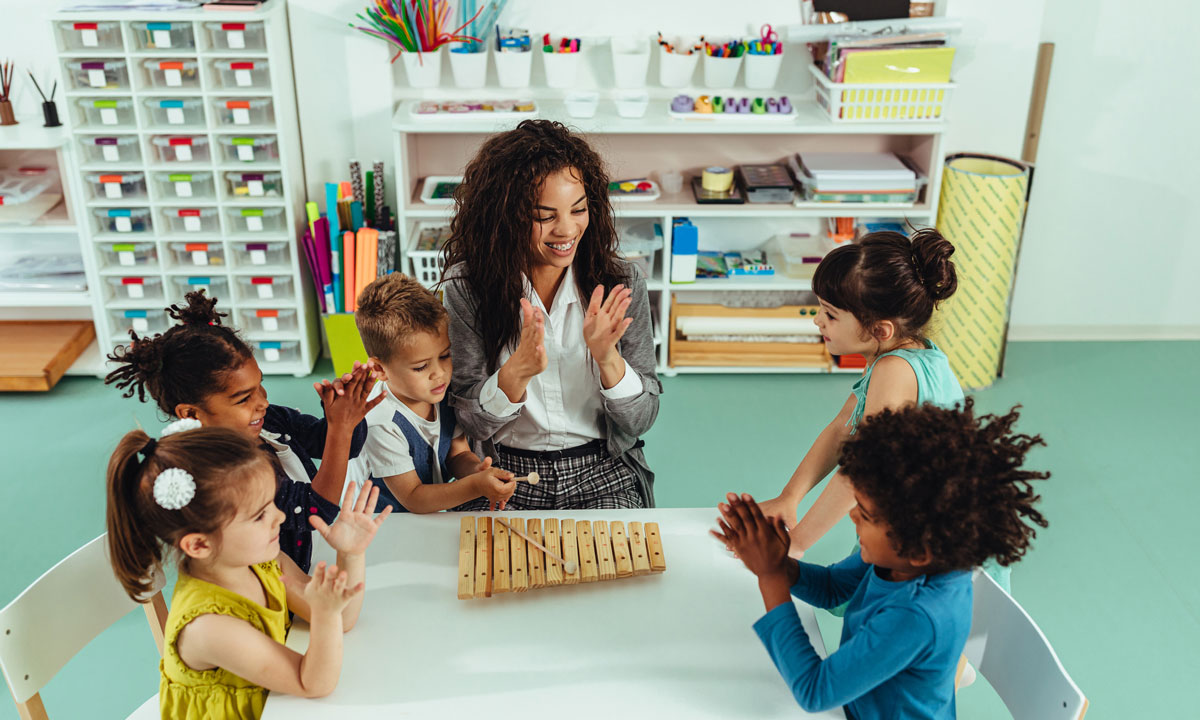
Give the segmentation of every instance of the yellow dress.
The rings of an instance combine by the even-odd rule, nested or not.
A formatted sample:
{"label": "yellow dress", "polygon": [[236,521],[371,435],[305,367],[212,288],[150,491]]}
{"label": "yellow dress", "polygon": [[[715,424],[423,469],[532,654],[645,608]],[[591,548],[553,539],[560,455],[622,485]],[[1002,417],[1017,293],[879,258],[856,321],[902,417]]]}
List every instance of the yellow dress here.
{"label": "yellow dress", "polygon": [[264,607],[222,587],[180,572],[173,595],[165,632],[164,656],[161,662],[160,699],[161,717],[166,720],[258,720],[263,711],[267,690],[221,668],[199,671],[187,667],[179,657],[176,643],[180,633],[188,623],[203,614],[221,614],[243,619],[279,643],[284,643],[289,625],[285,588],[281,579],[282,571],[277,562],[273,560],[252,566],[264,589],[269,607]]}

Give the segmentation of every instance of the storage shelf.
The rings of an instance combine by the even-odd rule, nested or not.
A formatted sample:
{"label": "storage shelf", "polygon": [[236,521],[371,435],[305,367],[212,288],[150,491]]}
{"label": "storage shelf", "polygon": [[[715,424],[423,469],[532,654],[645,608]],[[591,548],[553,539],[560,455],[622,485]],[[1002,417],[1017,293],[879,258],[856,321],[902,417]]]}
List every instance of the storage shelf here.
{"label": "storage shelf", "polygon": [[820,366],[794,366],[790,367],[762,366],[682,366],[672,367],[668,366],[663,368],[667,374],[831,374],[827,368]]}
{"label": "storage shelf", "polygon": [[4,127],[0,132],[0,150],[55,149],[63,146],[69,141],[70,135],[64,126],[53,128],[46,128],[40,124],[44,121],[39,117],[19,117],[17,125]]}
{"label": "storage shelf", "polygon": [[699,278],[693,283],[671,283],[668,287],[672,291],[812,291],[811,279],[797,279],[777,274],[773,276],[753,276],[722,278]]}
{"label": "storage shelf", "polygon": [[91,307],[91,296],[87,291],[69,292],[35,291],[0,291],[0,307]]}

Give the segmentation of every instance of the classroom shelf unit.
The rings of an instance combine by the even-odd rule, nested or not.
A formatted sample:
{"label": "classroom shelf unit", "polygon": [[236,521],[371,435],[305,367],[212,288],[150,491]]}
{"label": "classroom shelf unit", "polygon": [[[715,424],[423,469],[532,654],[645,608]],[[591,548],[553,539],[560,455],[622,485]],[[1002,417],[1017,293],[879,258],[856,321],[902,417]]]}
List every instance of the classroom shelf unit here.
{"label": "classroom shelf unit", "polygon": [[303,221],[304,181],[285,0],[271,0],[250,12],[176,11],[64,12],[52,18],[65,94],[60,111],[69,126],[80,198],[80,224],[96,268],[97,335],[104,353],[128,340],[128,330],[154,334],[170,326],[163,308],[182,301],[186,292],[204,287],[247,340],[265,373],[307,375],[321,350],[312,286],[296,238]]}

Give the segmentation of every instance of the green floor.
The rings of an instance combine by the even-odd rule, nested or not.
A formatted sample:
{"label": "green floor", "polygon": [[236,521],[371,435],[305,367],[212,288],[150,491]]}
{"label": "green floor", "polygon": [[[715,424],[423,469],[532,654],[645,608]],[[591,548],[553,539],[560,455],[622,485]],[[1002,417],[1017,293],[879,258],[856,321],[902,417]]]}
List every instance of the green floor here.
{"label": "green floor", "polygon": [[[1034,454],[1031,465],[1054,472],[1042,487],[1049,528],[1039,534],[1033,553],[1013,571],[1014,594],[1039,623],[1091,703],[1088,719],[1195,716],[1196,708],[1186,684],[1200,674],[1200,584],[1191,563],[1200,544],[1187,528],[1200,508],[1199,342],[1180,343],[1019,343],[1011,346],[1006,377],[976,397],[984,410],[1004,410],[1018,402],[1025,406],[1021,429],[1043,434],[1049,445]],[[4,463],[3,496],[11,521],[0,530],[5,565],[0,577],[0,604],[5,603],[55,562],[103,530],[103,469],[116,440],[138,420],[146,427],[156,427],[155,411],[91,379],[66,379],[50,394],[0,395]],[[848,376],[680,376],[667,379],[658,422],[646,439],[660,506],[711,506],[730,489],[769,497],[781,487],[817,433],[843,401],[853,380]],[[141,613],[131,615],[92,644],[48,685],[43,695],[51,718],[122,718],[157,689],[156,655]],[[272,401],[312,410],[316,404],[309,380],[270,377],[267,385]],[[1008,717],[988,687],[974,686],[959,695],[960,718]],[[853,539],[847,520],[809,553],[814,562],[838,560]],[[0,720],[17,717],[11,704],[0,702]],[[826,636],[836,637],[836,624],[822,621]],[[746,594],[757,593],[747,575]]]}

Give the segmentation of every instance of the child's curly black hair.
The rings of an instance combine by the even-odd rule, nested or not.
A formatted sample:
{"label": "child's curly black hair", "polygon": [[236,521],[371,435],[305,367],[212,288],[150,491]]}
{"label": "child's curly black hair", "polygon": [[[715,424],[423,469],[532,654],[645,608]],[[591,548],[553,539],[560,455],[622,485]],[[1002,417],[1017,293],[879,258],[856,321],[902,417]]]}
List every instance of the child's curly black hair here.
{"label": "child's curly black hair", "polygon": [[1026,454],[1032,447],[1045,444],[1041,437],[1012,432],[1019,415],[1018,405],[1004,415],[974,415],[973,400],[967,399],[960,408],[948,409],[929,404],[883,411],[865,420],[842,447],[838,463],[856,491],[870,499],[890,527],[889,536],[900,557],[920,557],[927,549],[938,572],[976,567],[991,557],[1006,567],[1023,557],[1036,533],[1030,523],[1044,528],[1049,524],[1034,506],[1040,499],[1029,482],[1048,478],[1050,473],[1020,469]]}
{"label": "child's curly black hair", "polygon": [[121,366],[106,375],[105,384],[114,384],[124,391],[123,397],[131,397],[136,393],[139,400],[145,402],[147,392],[167,416],[174,416],[178,404],[200,404],[209,396],[223,389],[225,375],[253,357],[251,349],[232,328],[221,325],[221,319],[227,314],[215,311],[216,298],[208,298],[202,289],[185,295],[186,306],[173,305],[165,310],[171,318],[179,323],[166,332],[149,337],[140,337],[131,329],[129,345],[118,346],[107,359]]}

